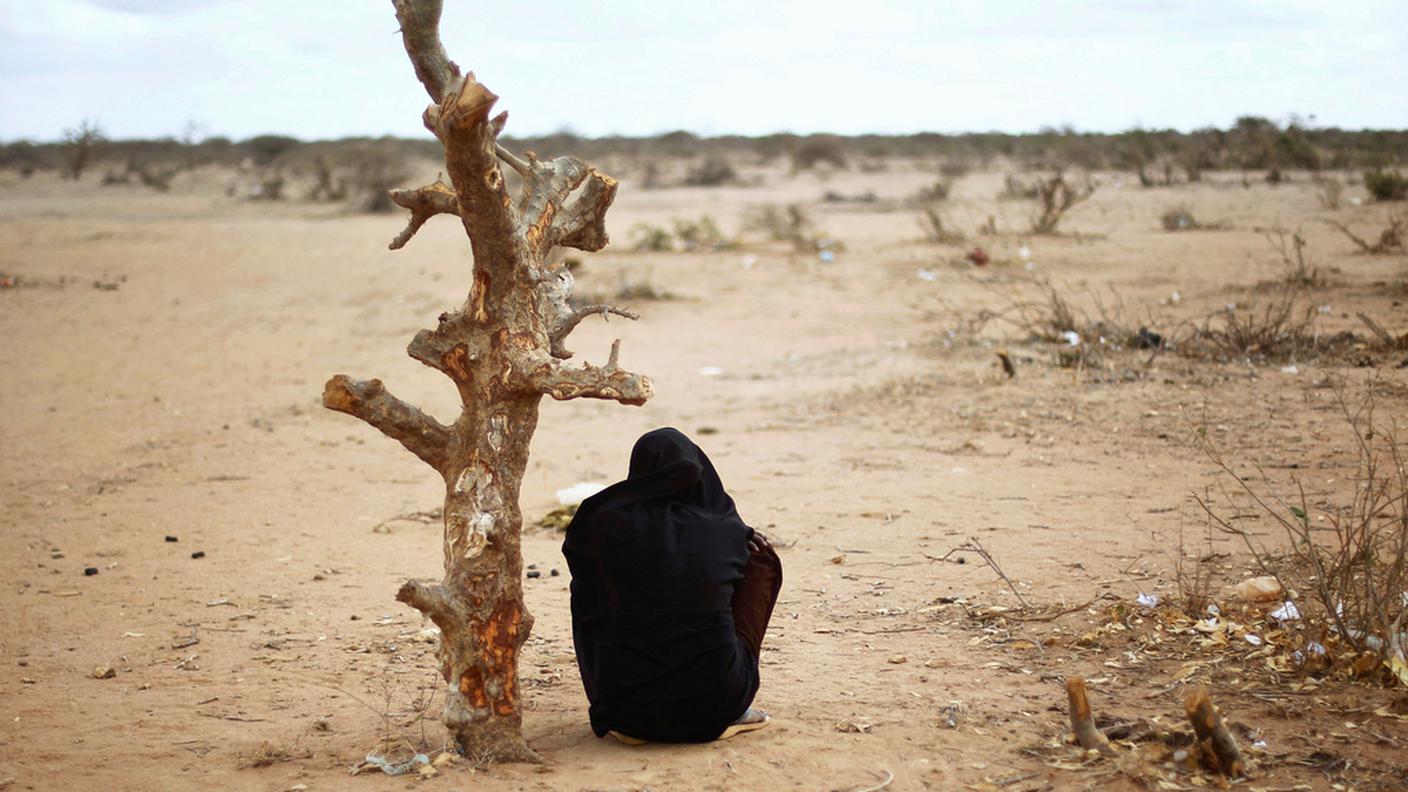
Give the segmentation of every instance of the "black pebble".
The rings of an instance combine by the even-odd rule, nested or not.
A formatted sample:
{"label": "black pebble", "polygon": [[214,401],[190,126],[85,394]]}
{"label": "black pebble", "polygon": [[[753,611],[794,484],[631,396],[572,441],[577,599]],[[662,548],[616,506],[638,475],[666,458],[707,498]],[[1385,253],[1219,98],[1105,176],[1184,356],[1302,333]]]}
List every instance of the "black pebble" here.
{"label": "black pebble", "polygon": [[167,535],[165,538],[165,542],[172,543],[178,542],[178,537],[171,535]]}
{"label": "black pebble", "polygon": [[354,614],[350,616],[350,621],[355,621],[360,620],[360,616],[355,614]]}
{"label": "black pebble", "polygon": [[537,568],[537,564],[533,563],[532,564],[528,564],[526,568],[529,570],[536,570]]}
{"label": "black pebble", "polygon": [[84,570],[84,576],[96,576],[99,572],[98,568],[94,567],[86,567]]}
{"label": "black pebble", "polygon": [[191,554],[191,559],[200,559],[205,557],[205,551],[196,551]]}
{"label": "black pebble", "polygon": [[555,577],[559,576],[559,572],[557,568],[552,568],[549,573],[551,577]]}
{"label": "black pebble", "polygon": [[526,574],[528,579],[535,579],[541,577],[541,572],[534,570],[529,570]]}

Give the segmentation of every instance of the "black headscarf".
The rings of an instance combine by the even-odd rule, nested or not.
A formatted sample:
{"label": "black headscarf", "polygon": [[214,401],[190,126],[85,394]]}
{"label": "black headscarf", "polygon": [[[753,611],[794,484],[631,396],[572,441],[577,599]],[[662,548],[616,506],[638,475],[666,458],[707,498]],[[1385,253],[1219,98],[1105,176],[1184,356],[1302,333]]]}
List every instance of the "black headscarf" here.
{"label": "black headscarf", "polygon": [[743,523],[706,454],[678,430],[663,427],[643,435],[633,448],[628,478],[583,501],[568,528],[563,547],[572,575],[571,601],[577,658],[591,707],[592,726],[599,736],[612,729],[642,739],[665,741],[709,741],[746,710],[758,686],[756,662],[734,631],[731,600],[748,560],[751,529]]}

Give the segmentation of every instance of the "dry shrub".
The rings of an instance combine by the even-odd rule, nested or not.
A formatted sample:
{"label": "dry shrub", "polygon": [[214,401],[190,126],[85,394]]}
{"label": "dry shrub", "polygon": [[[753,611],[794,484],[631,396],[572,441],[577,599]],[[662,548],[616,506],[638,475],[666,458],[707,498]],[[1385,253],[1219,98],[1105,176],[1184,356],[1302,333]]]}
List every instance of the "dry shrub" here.
{"label": "dry shrub", "polygon": [[313,754],[310,749],[300,746],[302,736],[285,745],[279,745],[266,740],[261,742],[244,762],[244,767],[257,768],[267,767],[278,763],[311,758]]}
{"label": "dry shrub", "polygon": [[690,167],[683,182],[687,186],[719,186],[734,183],[737,178],[737,174],[727,159],[720,156],[708,156],[700,164]]}
{"label": "dry shrub", "polygon": [[847,169],[848,163],[841,140],[831,136],[818,136],[809,138],[798,145],[792,156],[792,170],[794,174],[811,169],[820,164],[827,164],[839,170]]}
{"label": "dry shrub", "polygon": [[1300,228],[1288,236],[1285,230],[1278,227],[1267,233],[1265,237],[1272,248],[1279,255],[1285,283],[1295,287],[1314,288],[1325,284],[1319,273],[1319,268],[1314,263],[1308,252],[1308,244]]}
{"label": "dry shrub", "polygon": [[826,240],[817,231],[810,218],[802,207],[796,203],[785,206],[769,205],[755,207],[749,210],[744,221],[744,231],[760,232],[773,242],[790,242],[797,252],[813,252],[822,248]]}
{"label": "dry shrub", "polygon": [[1063,173],[1058,172],[1049,179],[1039,182],[1037,197],[1040,203],[1040,213],[1032,219],[1031,232],[1038,234],[1049,234],[1054,233],[1061,220],[1068,211],[1076,205],[1090,198],[1097,187],[1096,183],[1087,177],[1074,184],[1067,181]]}
{"label": "dry shrub", "polygon": [[1316,175],[1313,180],[1315,186],[1317,199],[1322,207],[1329,210],[1336,210],[1340,208],[1345,184],[1339,179],[1332,176]]}
{"label": "dry shrub", "polygon": [[998,197],[1003,200],[1034,200],[1040,195],[1039,183],[1028,181],[1009,172],[1004,178],[1004,186]]}
{"label": "dry shrub", "polygon": [[952,187],[952,180],[944,178],[936,181],[922,188],[915,194],[913,201],[920,204],[935,203],[946,201],[949,197]]}
{"label": "dry shrub", "polygon": [[97,147],[104,139],[104,133],[96,121],[85,119],[76,127],[65,129],[63,134],[64,156],[64,175],[66,179],[79,180],[90,162]]}
{"label": "dry shrub", "polygon": [[651,270],[647,270],[641,273],[633,275],[623,271],[618,274],[618,282],[615,289],[593,289],[590,284],[574,291],[571,297],[571,303],[574,308],[579,308],[589,305],[614,302],[676,300],[677,296],[666,290],[653,286]]}
{"label": "dry shrub", "polygon": [[1209,357],[1221,361],[1282,360],[1312,356],[1319,353],[1324,346],[1314,327],[1315,312],[1299,290],[1288,286],[1280,289],[1267,303],[1243,307],[1234,303],[1208,317],[1194,329],[1191,337],[1178,345],[1182,354],[1194,357]]}
{"label": "dry shrub", "polygon": [[1194,217],[1192,211],[1185,206],[1179,206],[1164,212],[1160,218],[1161,225],[1166,231],[1173,232],[1192,230],[1224,230],[1229,227],[1227,223],[1222,221],[1200,221]]}
{"label": "dry shrub", "polygon": [[710,216],[704,215],[697,220],[677,217],[671,221],[672,229],[641,222],[632,228],[633,249],[642,252],[666,252],[677,251],[692,252],[725,250],[733,246],[734,242],[725,236]]}
{"label": "dry shrub", "polygon": [[1371,255],[1382,255],[1408,252],[1408,213],[1400,213],[1388,215],[1387,225],[1380,233],[1377,240],[1371,243],[1353,233],[1345,224],[1331,220],[1325,222],[1337,229],[1355,244],[1360,253]]}
{"label": "dry shrub", "polygon": [[406,162],[395,153],[382,147],[369,147],[351,154],[346,165],[351,172],[350,180],[353,198],[359,210],[372,213],[384,213],[394,211],[396,207],[389,197],[389,191],[403,183],[410,175]]}
{"label": "dry shrub", "polygon": [[[1312,505],[1299,481],[1289,502],[1273,492],[1258,491],[1237,475],[1208,440],[1205,428],[1200,434],[1204,451],[1265,516],[1269,517],[1285,537],[1284,549],[1268,547],[1258,535],[1233,523],[1201,498],[1199,504],[1218,529],[1241,540],[1265,573],[1276,577],[1305,619],[1326,629],[1325,645],[1332,651],[1337,645],[1351,652],[1345,659],[1356,662],[1366,655],[1393,669],[1401,681],[1408,685],[1408,634],[1408,483],[1404,456],[1393,426],[1374,420],[1375,381],[1371,381],[1365,398],[1352,405],[1341,386],[1337,393],[1338,404],[1350,431],[1351,447],[1356,458],[1350,502],[1318,509]],[[1377,662],[1369,665],[1356,664],[1355,671],[1364,676],[1379,670]]]}
{"label": "dry shrub", "polygon": [[1186,207],[1179,207],[1166,211],[1161,217],[1161,224],[1166,231],[1173,232],[1196,229],[1200,227],[1198,222]]}
{"label": "dry shrub", "polygon": [[961,244],[965,239],[963,234],[947,228],[944,219],[937,209],[931,206],[926,206],[921,211],[919,223],[927,241],[939,244]]}

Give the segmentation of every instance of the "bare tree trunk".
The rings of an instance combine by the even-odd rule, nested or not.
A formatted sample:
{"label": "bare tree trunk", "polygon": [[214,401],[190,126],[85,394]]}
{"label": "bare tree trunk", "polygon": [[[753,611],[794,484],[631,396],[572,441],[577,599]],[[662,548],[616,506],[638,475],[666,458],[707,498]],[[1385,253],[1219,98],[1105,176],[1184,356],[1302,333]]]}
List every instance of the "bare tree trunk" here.
{"label": "bare tree trunk", "polygon": [[[440,0],[393,0],[408,56],[433,102],[423,120],[444,146],[451,186],[439,181],[418,189],[391,191],[392,201],[411,211],[410,223],[390,244],[398,249],[434,214],[458,214],[470,240],[474,261],[472,286],[463,307],[441,315],[437,329],[420,331],[407,348],[410,356],[450,377],[461,395],[462,415],[448,427],[388,393],[379,380],[359,381],[337,374],[325,385],[324,405],[360,418],[399,442],[442,475],[446,484],[443,545],[445,573],[442,582],[408,581],[396,597],[424,613],[442,629],[439,657],[448,687],[444,721],[463,750],[474,759],[537,761],[521,734],[521,705],[517,674],[518,655],[534,623],[522,599],[519,492],[542,396],[602,398],[639,406],[653,394],[649,378],[618,368],[619,341],[613,344],[606,366],[568,366],[564,339],[582,319],[593,314],[635,316],[604,305],[573,311],[568,302],[574,280],[565,268],[548,272],[544,258],[555,245],[595,251],[607,244],[603,218],[615,195],[616,181],[569,157],[541,163],[530,153],[521,159],[496,143],[507,114],[489,117],[497,97],[448,59],[439,40]],[[507,191],[499,160],[516,169],[525,184],[516,201]]]}

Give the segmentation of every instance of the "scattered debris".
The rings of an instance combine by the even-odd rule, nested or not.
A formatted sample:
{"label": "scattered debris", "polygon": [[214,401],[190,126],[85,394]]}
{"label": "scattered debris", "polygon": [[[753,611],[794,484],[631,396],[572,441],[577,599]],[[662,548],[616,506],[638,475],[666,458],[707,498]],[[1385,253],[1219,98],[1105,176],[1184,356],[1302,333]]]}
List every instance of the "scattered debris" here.
{"label": "scattered debris", "polygon": [[367,754],[363,763],[352,768],[350,774],[355,775],[380,769],[385,775],[397,776],[402,775],[415,771],[419,766],[429,765],[430,759],[426,754],[416,753],[407,760],[397,763],[393,763],[381,756],[374,754]]}
{"label": "scattered debris", "polygon": [[94,668],[90,675],[95,679],[109,679],[116,676],[116,672],[114,668],[108,665],[99,665]]}

